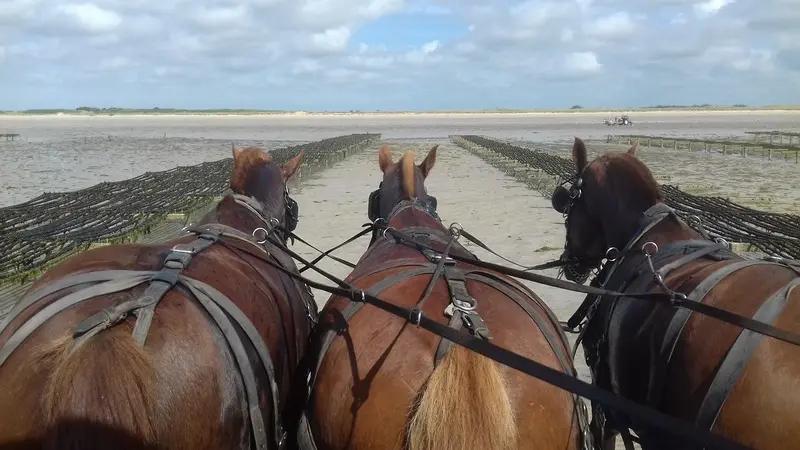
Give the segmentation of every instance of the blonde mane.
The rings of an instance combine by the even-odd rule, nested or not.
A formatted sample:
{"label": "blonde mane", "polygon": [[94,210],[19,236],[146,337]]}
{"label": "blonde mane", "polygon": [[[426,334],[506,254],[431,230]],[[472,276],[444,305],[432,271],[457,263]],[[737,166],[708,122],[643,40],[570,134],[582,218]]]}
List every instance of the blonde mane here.
{"label": "blonde mane", "polygon": [[401,157],[401,166],[402,186],[409,198],[415,198],[416,194],[415,189],[416,185],[415,178],[414,151],[408,151]]}

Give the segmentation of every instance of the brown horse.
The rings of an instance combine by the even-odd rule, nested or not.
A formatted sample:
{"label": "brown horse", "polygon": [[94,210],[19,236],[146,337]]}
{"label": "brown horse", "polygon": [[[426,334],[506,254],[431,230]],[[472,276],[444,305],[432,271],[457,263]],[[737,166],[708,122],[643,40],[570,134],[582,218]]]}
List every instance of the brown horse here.
{"label": "brown horse", "polygon": [[[310,399],[300,426],[300,447],[304,449],[405,449],[415,450],[540,449],[577,449],[582,445],[585,408],[571,394],[504,366],[414,326],[409,321],[364,304],[333,295],[322,312],[314,351],[309,351],[309,360],[318,355],[312,375]],[[435,162],[436,146],[418,167],[409,151],[395,164],[386,145],[379,150],[379,165],[384,177],[380,188],[370,196],[370,218],[386,220],[388,225],[436,248],[438,252],[422,251],[379,235],[345,281],[396,305],[412,308],[430,317],[569,374],[575,374],[565,336],[552,312],[537,296],[521,284],[501,274],[450,260],[447,255],[475,257],[456,242],[435,213],[435,199],[427,194],[424,183]]]}
{"label": "brown horse", "polygon": [[[710,430],[741,444],[759,449],[784,449],[800,439],[800,348],[670,304],[627,298],[586,298],[591,303],[583,345],[596,385],[692,423],[702,430]],[[566,215],[567,233],[564,259],[572,261],[566,277],[581,283],[606,255],[608,259],[594,282],[608,289],[624,292],[662,291],[666,288],[702,302],[794,332],[800,330],[800,288],[800,266],[789,260],[746,260],[731,252],[723,240],[712,241],[701,227],[692,228],[664,204],[659,186],[646,166],[635,155],[636,145],[627,152],[604,154],[588,164],[585,144],[577,138],[572,152],[578,175],[569,190],[559,186],[553,198],[553,206]],[[606,450],[613,447],[617,431],[632,425],[642,439],[642,448],[690,448],[686,443],[635,425],[635,419],[606,414],[595,406],[592,429],[596,439]],[[602,416],[615,424],[602,426]],[[653,268],[664,282],[662,287],[654,275]],[[648,265],[646,253],[651,255],[653,269]]]}
{"label": "brown horse", "polygon": [[260,148],[233,149],[234,166],[230,184],[231,192],[188,235],[160,245],[111,245],[83,252],[49,270],[28,292],[0,327],[0,445],[11,448],[90,449],[275,449],[285,437],[283,413],[290,415],[290,383],[302,360],[317,311],[308,289],[262,261],[270,257],[296,272],[294,262],[275,246],[259,245],[253,237],[284,233],[296,223],[296,204],[289,198],[286,183],[300,165],[303,153],[279,165]]}

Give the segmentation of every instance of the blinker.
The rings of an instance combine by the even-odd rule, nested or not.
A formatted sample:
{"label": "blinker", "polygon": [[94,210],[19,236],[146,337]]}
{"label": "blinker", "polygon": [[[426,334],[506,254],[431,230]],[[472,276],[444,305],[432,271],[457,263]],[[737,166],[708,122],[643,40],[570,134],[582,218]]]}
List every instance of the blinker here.
{"label": "blinker", "polygon": [[375,222],[380,216],[380,203],[382,182],[381,182],[378,189],[370,193],[368,200],[368,217],[371,222]]}
{"label": "blinker", "polygon": [[572,199],[570,191],[562,185],[556,186],[556,188],[551,199],[553,208],[557,211],[563,214],[566,210],[568,206]]}

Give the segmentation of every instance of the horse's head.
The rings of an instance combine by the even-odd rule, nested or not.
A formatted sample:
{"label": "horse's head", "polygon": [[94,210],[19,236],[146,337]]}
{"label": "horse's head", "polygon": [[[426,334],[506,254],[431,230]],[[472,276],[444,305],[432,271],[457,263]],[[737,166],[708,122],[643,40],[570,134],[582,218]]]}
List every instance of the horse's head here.
{"label": "horse's head", "polygon": [[298,218],[298,205],[289,195],[287,184],[288,180],[294,175],[299,167],[304,156],[303,152],[282,164],[277,164],[265,150],[254,147],[239,149],[232,147],[234,166],[231,176],[230,187],[235,201],[249,210],[259,218],[260,226],[267,230],[272,230],[277,224],[289,231],[293,231],[297,224]]}
{"label": "horse's head", "polygon": [[[588,164],[585,143],[576,137],[573,149],[573,160],[576,166],[576,175],[555,189],[552,199],[553,208],[565,215],[566,241],[562,259],[570,261],[564,268],[566,279],[581,283],[585,282],[592,270],[600,266],[605,257],[614,258],[615,249],[622,250],[637,231],[642,213],[663,200],[660,188],[646,165],[635,156],[636,143],[626,152],[605,153]],[[564,187],[566,183],[571,183],[570,188]]]}
{"label": "horse's head", "polygon": [[371,221],[379,219],[388,220],[397,206],[405,201],[411,201],[418,204],[435,216],[437,204],[435,197],[429,196],[424,185],[424,181],[434,166],[436,158],[437,145],[432,148],[422,163],[418,165],[414,165],[414,153],[410,151],[405,153],[397,163],[393,162],[391,151],[387,145],[383,145],[378,152],[379,167],[383,173],[383,179],[378,189],[370,194],[368,215]]}

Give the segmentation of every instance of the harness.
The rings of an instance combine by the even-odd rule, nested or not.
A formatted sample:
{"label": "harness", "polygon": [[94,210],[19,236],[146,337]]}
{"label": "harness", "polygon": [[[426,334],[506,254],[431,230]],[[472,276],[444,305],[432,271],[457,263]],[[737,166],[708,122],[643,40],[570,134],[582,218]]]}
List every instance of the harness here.
{"label": "harness", "polygon": [[[673,271],[700,259],[731,262],[720,267],[703,280],[687,296],[701,302],[723,279],[745,268],[760,265],[771,265],[791,269],[799,275],[763,303],[752,319],[772,325],[785,305],[792,289],[800,283],[800,262],[769,257],[756,260],[744,260],[729,249],[725,240],[711,241],[701,227],[700,232],[707,239],[672,242],[660,250],[652,241],[641,244],[641,253],[634,248],[650,230],[669,217],[679,219],[674,210],[663,204],[658,204],[647,210],[642,217],[639,230],[609,267],[603,268],[595,280],[604,280],[599,284],[604,289],[611,285],[619,285],[618,291],[629,289],[636,292],[643,291],[654,282],[669,291],[664,281]],[[754,350],[763,338],[762,334],[745,329],[740,331],[738,337],[721,362],[705,395],[695,420],[696,427],[710,431],[714,426],[727,398],[741,376]],[[579,321],[583,310],[588,326],[583,331],[594,328],[590,336],[581,335],[586,351],[586,360],[598,384],[605,389],[611,389],[610,384],[616,384],[609,366],[610,343],[607,337],[620,297],[611,298],[601,306],[602,296],[589,295],[569,323]],[[658,409],[666,380],[666,371],[671,361],[680,336],[692,313],[690,309],[676,307],[661,340],[658,353],[652,361],[646,403]],[[602,433],[606,433],[606,424],[614,426],[599,404],[593,404],[593,412]],[[625,265],[627,255],[644,255],[648,266],[641,268],[643,261],[634,261],[629,265],[639,269],[625,275],[620,269]],[[601,308],[600,323],[593,321]]]}
{"label": "harness", "polygon": [[[283,448],[287,435],[280,416],[279,395],[274,366],[266,344],[250,320],[230,299],[212,286],[182,274],[194,257],[217,243],[272,259],[287,270],[297,270],[292,260],[275,246],[266,242],[255,242],[253,237],[231,227],[220,224],[209,224],[185,229],[196,236],[195,240],[187,244],[176,244],[165,259],[161,271],[107,270],[73,275],[29,293],[19,300],[0,326],[1,335],[11,322],[33,304],[48,296],[65,289],[75,288],[79,289],[49,304],[18,327],[0,349],[0,366],[43,323],[68,308],[95,297],[126,291],[142,284],[149,284],[141,296],[119,304],[109,306],[78,323],[73,331],[72,352],[84,345],[91,337],[123,321],[132,314],[136,319],[132,335],[137,346],[144,347],[156,307],[170,290],[177,287],[196,300],[216,325],[230,348],[243,380],[248,410],[242,412],[250,416],[250,426],[256,450],[268,449],[268,438],[258,388],[257,373],[248,354],[248,347],[254,349],[258,360],[265,370],[272,398],[271,408],[274,419],[272,430],[274,441],[278,448]],[[312,325],[316,319],[316,306],[308,287],[288,278],[302,297],[307,316]],[[257,200],[233,193],[234,200],[253,212],[267,224],[276,223],[277,219],[267,220],[261,212],[263,207]],[[247,244],[247,250],[231,245],[221,238],[228,238]],[[287,204],[287,218],[293,212],[296,219],[297,204],[293,201]],[[267,235],[279,231],[274,225],[262,229]],[[278,272],[282,285],[288,291],[285,274]],[[237,328],[242,330],[248,342],[244,341]]]}
{"label": "harness", "polygon": [[[465,328],[475,337],[485,340],[492,340],[492,334],[477,311],[477,300],[469,294],[466,284],[467,280],[478,282],[489,286],[509,297],[537,324],[557,358],[563,371],[575,375],[567,349],[563,344],[567,340],[558,320],[546,306],[538,301],[536,296],[525,286],[517,281],[477,267],[461,263],[449,256],[460,234],[460,228],[451,226],[447,234],[420,227],[407,228],[403,230],[414,242],[435,243],[444,248],[438,253],[427,248],[417,247],[426,259],[406,258],[385,263],[357,275],[350,283],[390,269],[404,268],[408,270],[393,274],[364,289],[368,294],[377,296],[394,285],[418,276],[431,276],[429,281],[420,299],[413,308],[408,319],[413,324],[419,324],[423,305],[440,279],[444,279],[450,296],[450,302],[442,313],[449,319],[448,326],[456,331]],[[308,399],[315,384],[316,378],[325,356],[340,329],[327,329],[321,338],[320,350],[309,379],[307,390]],[[298,444],[302,450],[318,450],[308,417],[309,411],[307,406],[302,412],[298,428]],[[574,397],[584,450],[592,449],[591,435],[588,430],[588,412],[585,404],[578,396]],[[388,217],[408,207],[420,209],[439,219],[435,212],[435,197],[432,205],[418,199],[401,202],[392,211]],[[452,346],[452,341],[440,338],[434,356],[434,368],[438,365]],[[369,212],[371,220],[379,220],[380,189],[370,194]],[[366,302],[350,302],[341,312],[345,324],[349,322]],[[459,246],[454,250],[476,260],[476,256]],[[544,315],[536,310],[528,299],[533,299]],[[376,248],[370,243],[371,252]],[[373,243],[378,236],[374,232]]]}

